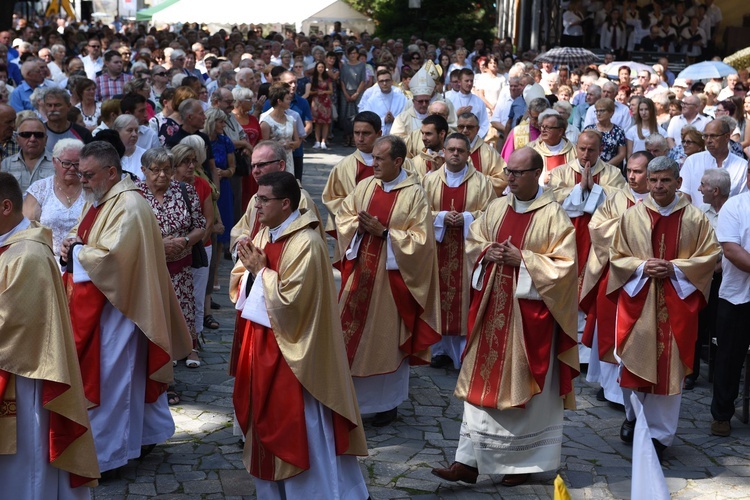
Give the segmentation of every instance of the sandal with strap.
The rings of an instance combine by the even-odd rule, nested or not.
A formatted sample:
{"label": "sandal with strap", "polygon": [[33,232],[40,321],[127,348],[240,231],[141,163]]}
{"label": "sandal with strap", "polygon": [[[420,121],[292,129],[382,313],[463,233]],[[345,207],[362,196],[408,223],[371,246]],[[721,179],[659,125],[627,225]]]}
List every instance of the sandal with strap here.
{"label": "sandal with strap", "polygon": [[174,406],[180,403],[180,398],[176,391],[173,389],[171,389],[167,391],[168,406]]}
{"label": "sandal with strap", "polygon": [[203,323],[205,328],[214,329],[214,330],[219,328],[220,326],[219,322],[211,315],[208,315],[204,317],[204,323]]}
{"label": "sandal with strap", "polygon": [[[201,363],[200,359],[192,359],[189,357],[185,359],[186,367],[191,368],[196,368],[200,367]],[[198,353],[197,349],[193,349],[192,353],[189,356],[193,356],[193,354],[196,358]]]}

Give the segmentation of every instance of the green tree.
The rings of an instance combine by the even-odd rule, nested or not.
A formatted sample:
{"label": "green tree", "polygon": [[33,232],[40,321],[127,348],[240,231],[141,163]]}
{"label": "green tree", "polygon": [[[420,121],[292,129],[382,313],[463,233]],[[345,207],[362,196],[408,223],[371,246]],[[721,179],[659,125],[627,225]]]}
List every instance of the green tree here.
{"label": "green tree", "polygon": [[496,9],[493,0],[458,1],[454,0],[422,0],[422,6],[418,9],[409,8],[409,0],[346,0],[356,9],[372,17],[376,24],[376,35],[380,37],[402,38],[406,40],[413,35],[435,43],[441,36],[451,40],[459,37],[463,37],[469,49],[474,38],[483,38],[487,43],[494,35],[496,24]]}

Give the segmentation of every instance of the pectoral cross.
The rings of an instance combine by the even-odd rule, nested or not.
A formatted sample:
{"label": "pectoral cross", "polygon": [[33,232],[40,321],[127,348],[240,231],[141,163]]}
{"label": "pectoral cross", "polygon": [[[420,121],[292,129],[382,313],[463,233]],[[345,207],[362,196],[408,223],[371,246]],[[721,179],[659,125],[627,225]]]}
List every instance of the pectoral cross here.
{"label": "pectoral cross", "polygon": [[450,211],[454,212],[456,211],[454,203],[454,198],[451,198]]}
{"label": "pectoral cross", "polygon": [[659,245],[659,257],[660,259],[664,259],[666,252],[665,235],[663,234],[662,233]]}

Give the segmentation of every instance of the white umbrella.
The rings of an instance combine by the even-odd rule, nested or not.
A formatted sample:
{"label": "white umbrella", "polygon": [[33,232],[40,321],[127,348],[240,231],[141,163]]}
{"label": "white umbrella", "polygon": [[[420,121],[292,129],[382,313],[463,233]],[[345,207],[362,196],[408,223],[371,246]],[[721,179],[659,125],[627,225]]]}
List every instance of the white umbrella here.
{"label": "white umbrella", "polygon": [[631,69],[631,76],[637,75],[638,72],[643,71],[647,71],[650,73],[655,73],[652,67],[648,65],[641,63],[633,61],[614,61],[607,66],[605,70],[608,77],[615,78],[619,77],[618,72],[619,68],[625,66]]}
{"label": "white umbrella", "polygon": [[678,74],[677,78],[695,81],[714,78],[722,78],[728,75],[737,73],[736,69],[729,65],[719,61],[705,61],[700,63],[694,64],[687,67]]}

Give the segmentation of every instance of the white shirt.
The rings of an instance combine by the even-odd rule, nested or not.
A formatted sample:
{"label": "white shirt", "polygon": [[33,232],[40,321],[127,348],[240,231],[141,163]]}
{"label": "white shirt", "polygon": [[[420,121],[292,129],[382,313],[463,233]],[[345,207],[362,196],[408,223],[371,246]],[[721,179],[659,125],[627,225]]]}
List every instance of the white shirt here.
{"label": "white shirt", "polygon": [[644,138],[640,139],[638,136],[637,126],[635,125],[625,131],[626,139],[633,143],[632,149],[632,153],[646,150],[645,143],[646,138],[652,133],[648,129],[644,128],[641,129],[641,132]]}
{"label": "white shirt", "polygon": [[[730,198],[723,206],[719,213],[716,234],[719,243],[735,243],[750,252],[750,193],[746,193]],[[719,292],[719,297],[736,305],[750,302],[750,274],[740,270],[725,257],[722,261],[722,281]]]}
{"label": "white shirt", "polygon": [[467,95],[461,92],[457,92],[445,97],[450,99],[456,110],[465,106],[471,106],[471,111],[479,119],[479,131],[478,136],[484,138],[488,133],[490,125],[488,116],[484,102],[476,95],[471,93]]}
{"label": "white shirt", "polygon": [[[614,101],[615,105],[615,110],[611,120],[612,123],[619,126],[624,131],[629,129],[634,122],[630,113],[629,107],[617,101]],[[583,129],[590,125],[594,125],[597,123],[594,104],[587,109],[584,121]]]}
{"label": "white shirt", "polygon": [[87,77],[92,80],[96,80],[96,73],[103,70],[103,60],[101,56],[96,60],[92,60],[90,56],[86,56],[81,58],[82,60]]}
{"label": "white shirt", "polygon": [[682,128],[686,125],[690,125],[696,128],[699,132],[703,132],[710,119],[700,114],[696,115],[692,122],[690,122],[681,114],[674,117],[670,120],[667,132],[667,138],[672,138],[676,146],[682,144],[681,133]]}
{"label": "white shirt", "polygon": [[702,203],[699,208],[701,209],[706,216],[714,230],[718,229],[717,228],[719,211],[718,213],[710,204],[706,203]]}
{"label": "white shirt", "polygon": [[[682,183],[680,191],[685,193],[691,196],[692,204],[699,208],[703,202],[703,196],[698,190],[702,178],[706,169],[713,168],[718,168],[715,158],[708,151],[704,151],[692,155],[686,158],[681,170]],[[730,197],[734,196],[747,191],[747,162],[743,159],[735,155],[730,152],[720,167],[729,173],[731,182]]]}

